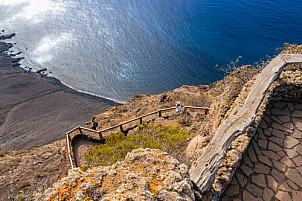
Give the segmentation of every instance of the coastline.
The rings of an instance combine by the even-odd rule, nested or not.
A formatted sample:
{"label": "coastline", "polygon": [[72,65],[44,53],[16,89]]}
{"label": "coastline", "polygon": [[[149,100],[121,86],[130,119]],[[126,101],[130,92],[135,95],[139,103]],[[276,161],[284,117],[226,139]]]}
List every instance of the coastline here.
{"label": "coastline", "polygon": [[[0,150],[15,150],[28,149],[45,145],[64,138],[64,133],[68,130],[78,125],[82,125],[87,121],[89,121],[94,114],[98,114],[104,112],[107,108],[121,104],[118,102],[90,94],[77,91],[65,85],[57,78],[44,75],[43,72],[32,72],[21,68],[19,62],[23,58],[12,58],[19,53],[8,55],[6,52],[14,45],[0,40],[0,134]],[[1,38],[8,39],[14,36],[14,34],[2,35]]]}

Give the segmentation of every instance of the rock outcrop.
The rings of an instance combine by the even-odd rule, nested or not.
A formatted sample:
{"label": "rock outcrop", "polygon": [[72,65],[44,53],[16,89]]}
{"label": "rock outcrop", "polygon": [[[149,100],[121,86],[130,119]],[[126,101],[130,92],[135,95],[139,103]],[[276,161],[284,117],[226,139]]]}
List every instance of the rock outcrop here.
{"label": "rock outcrop", "polygon": [[74,169],[70,171],[68,176],[62,179],[54,185],[54,188],[48,190],[43,194],[38,196],[38,200],[81,200],[85,198],[89,200],[174,200],[183,201],[188,200],[195,200],[193,186],[190,180],[187,166],[183,164],[171,157],[166,153],[159,150],[149,149],[138,149],[133,151],[126,156],[125,161],[119,162],[111,166],[94,168],[84,172],[78,169]]}

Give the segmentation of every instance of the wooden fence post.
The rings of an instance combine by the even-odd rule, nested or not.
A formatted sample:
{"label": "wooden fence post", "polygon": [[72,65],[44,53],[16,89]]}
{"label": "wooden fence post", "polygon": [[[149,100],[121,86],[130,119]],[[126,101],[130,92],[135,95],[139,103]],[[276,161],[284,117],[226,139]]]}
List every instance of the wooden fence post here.
{"label": "wooden fence post", "polygon": [[[141,125],[143,122],[143,118],[148,116],[155,115],[158,113],[158,117],[162,117],[163,112],[172,110],[170,109],[175,109],[175,107],[170,107],[172,108],[159,109],[155,111],[133,119],[127,121],[110,127],[108,128],[97,131],[93,129],[78,126],[66,133],[67,134],[74,135],[74,136],[80,133],[80,134],[85,135],[83,134],[87,135],[87,133],[86,131],[92,132],[95,134],[99,134],[100,139],[102,139],[102,132],[103,132],[119,127],[121,132],[124,132],[123,127],[123,125],[127,124],[131,122],[139,120]],[[184,106],[184,108],[202,109],[205,110],[205,114],[206,116],[209,112],[209,108],[202,107]],[[74,132],[78,130],[80,132]]]}
{"label": "wooden fence post", "polygon": [[205,115],[207,115],[209,111],[209,109],[206,109],[205,111]]}
{"label": "wooden fence post", "polygon": [[80,125],[78,128],[81,134],[83,134],[82,129],[81,130]]}
{"label": "wooden fence post", "polygon": [[68,154],[70,161],[72,169],[73,169],[73,164],[71,156],[70,141],[69,134],[66,134],[66,139],[68,140],[66,140],[68,152]]}

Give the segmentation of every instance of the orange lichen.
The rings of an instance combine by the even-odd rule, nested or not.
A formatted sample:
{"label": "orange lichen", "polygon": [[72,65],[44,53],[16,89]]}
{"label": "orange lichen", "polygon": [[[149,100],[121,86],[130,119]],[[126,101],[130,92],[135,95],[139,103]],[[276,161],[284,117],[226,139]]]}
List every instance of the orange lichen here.
{"label": "orange lichen", "polygon": [[152,155],[155,159],[160,158],[158,159],[164,160],[164,156],[158,153]]}
{"label": "orange lichen", "polygon": [[88,196],[92,193],[90,192],[86,189],[81,191],[83,192],[83,194]]}
{"label": "orange lichen", "polygon": [[142,173],[144,168],[140,166],[138,166],[137,165],[136,170],[138,173]]}
{"label": "orange lichen", "polygon": [[102,183],[96,183],[95,186],[97,187],[101,187],[102,185]]}
{"label": "orange lichen", "polygon": [[82,133],[78,130],[73,133],[76,135]]}
{"label": "orange lichen", "polygon": [[[57,188],[57,193],[50,199],[49,199],[50,201],[59,199],[60,200],[69,200],[72,198],[74,198],[79,189],[82,185],[84,183],[89,183],[93,184],[96,182],[92,179],[94,178],[87,178],[79,177],[75,179],[75,181],[71,184],[69,186],[69,183],[65,181],[64,186],[58,189]],[[89,195],[92,193],[87,190],[82,190],[82,191],[84,195]],[[96,174],[94,173],[91,175],[95,176]]]}
{"label": "orange lichen", "polygon": [[158,172],[155,177],[152,178],[148,180],[148,188],[152,194],[156,197],[158,196],[157,194],[157,190],[159,186],[165,187],[164,186],[164,185],[162,181],[159,181],[157,177],[158,177],[159,173],[160,172]]}
{"label": "orange lichen", "polygon": [[52,201],[57,200],[57,198],[61,198],[59,199],[63,201],[68,200],[70,200],[70,191],[68,187],[68,183],[66,186],[66,182],[63,187],[63,189],[60,189],[58,190],[56,195],[49,199],[47,200]]}

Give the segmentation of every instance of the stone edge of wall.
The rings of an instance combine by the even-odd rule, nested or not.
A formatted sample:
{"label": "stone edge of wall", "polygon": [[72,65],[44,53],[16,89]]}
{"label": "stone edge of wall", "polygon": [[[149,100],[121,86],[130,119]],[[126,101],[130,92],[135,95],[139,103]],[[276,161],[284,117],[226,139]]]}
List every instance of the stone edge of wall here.
{"label": "stone edge of wall", "polygon": [[[277,88],[285,87],[289,87],[288,83],[280,84],[280,80],[278,77],[270,87],[265,96],[260,106],[256,117],[254,121],[247,129],[244,133],[236,137],[233,141],[228,148],[224,159],[220,164],[214,180],[208,192],[203,196],[207,199],[214,200],[219,200],[222,194],[232,180],[233,176],[235,175],[236,171],[240,164],[244,154],[247,150],[263,117],[266,108],[270,101],[280,101],[280,97],[277,96],[280,95],[274,91],[279,89]],[[302,84],[300,83],[301,86],[295,85],[296,87],[300,87],[302,90]],[[289,98],[285,101],[293,100],[293,98]],[[235,104],[233,107],[239,106]],[[251,81],[254,82],[255,78]]]}

